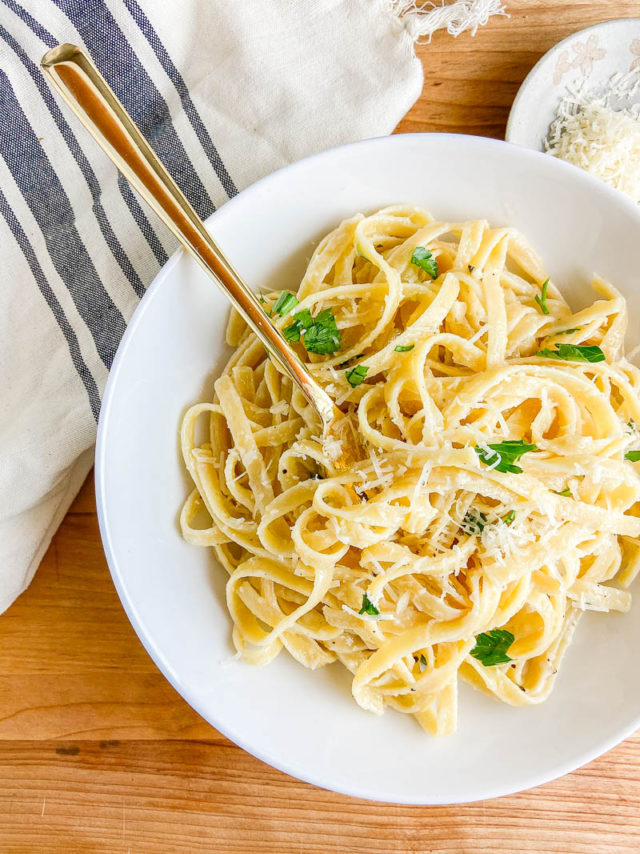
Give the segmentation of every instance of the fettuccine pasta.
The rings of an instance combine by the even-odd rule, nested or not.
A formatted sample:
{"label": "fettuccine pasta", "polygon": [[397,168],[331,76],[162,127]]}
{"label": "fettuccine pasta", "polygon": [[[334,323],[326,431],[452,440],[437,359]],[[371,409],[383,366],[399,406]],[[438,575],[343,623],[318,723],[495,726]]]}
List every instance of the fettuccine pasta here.
{"label": "fettuccine pasta", "polygon": [[268,293],[264,307],[347,417],[362,446],[359,460],[350,472],[338,472],[320,434],[320,423],[300,391],[276,369],[259,341],[234,312],[226,336],[234,351],[216,384],[213,399],[188,409],[181,430],[183,458],[196,486],[181,511],[182,532],[188,542],[212,548],[228,574],[226,597],[236,651],[248,662],[266,665],[283,649],[312,670],[338,660],[353,674],[353,696],[361,707],[380,714],[388,706],[413,715],[429,733],[441,735],[455,731],[459,678],[515,707],[542,702],[551,692],[560,663],[583,611],[628,611],[631,599],[627,589],[640,568],[640,435],[640,372],[622,356],[627,313],[624,299],[608,282],[595,278],[596,302],[574,314],[522,235],[512,228],[491,228],[486,221],[438,222],[420,208],[398,206],[345,220],[318,245],[296,294]]}

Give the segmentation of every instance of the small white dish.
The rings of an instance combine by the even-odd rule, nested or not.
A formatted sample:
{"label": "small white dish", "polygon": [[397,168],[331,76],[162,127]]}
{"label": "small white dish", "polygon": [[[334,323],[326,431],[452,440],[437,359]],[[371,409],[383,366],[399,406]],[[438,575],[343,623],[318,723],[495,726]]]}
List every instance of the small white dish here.
{"label": "small white dish", "polygon": [[[550,49],[531,70],[520,87],[511,109],[505,135],[507,141],[541,151],[550,126],[554,119],[557,106],[567,93],[584,87],[587,92],[602,90],[614,74],[640,71],[640,18],[626,18],[601,23],[572,34]],[[640,90],[634,100],[640,100]]]}
{"label": "small white dish", "polygon": [[[226,574],[210,552],[182,541],[177,524],[179,509],[190,487],[179,456],[178,428],[186,406],[211,397],[213,381],[228,355],[223,336],[229,305],[193,259],[178,251],[163,268],[139,306],[122,341],[110,375],[100,419],[96,457],[96,487],[101,534],[114,582],[131,622],[154,661],[182,696],[212,725],[258,758],[295,776],[336,791],[382,801],[430,804],[472,801],[525,789],[566,773],[610,748],[640,725],[640,681],[633,674],[640,642],[640,601],[626,614],[585,614],[549,702],[530,708],[509,708],[462,684],[458,732],[440,741],[425,734],[411,717],[389,710],[381,718],[360,709],[350,695],[350,675],[338,664],[311,673],[283,653],[267,667],[257,669],[234,658],[224,594]],[[640,330],[640,291],[636,285],[640,260],[640,212],[628,199],[569,164],[520,147],[478,137],[437,134],[391,136],[330,150],[287,167],[245,190],[211,217],[208,227],[250,284],[296,289],[317,240],[346,216],[402,201],[424,206],[440,219],[484,218],[521,229],[544,258],[549,273],[576,307],[593,300],[588,283],[595,270],[616,284],[628,299],[632,347]]]}

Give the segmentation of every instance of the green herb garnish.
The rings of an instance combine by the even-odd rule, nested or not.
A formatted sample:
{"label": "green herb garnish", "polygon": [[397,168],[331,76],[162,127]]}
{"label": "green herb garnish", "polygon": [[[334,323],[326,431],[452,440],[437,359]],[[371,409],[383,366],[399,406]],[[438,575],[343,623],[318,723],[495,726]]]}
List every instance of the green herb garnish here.
{"label": "green herb garnish", "polygon": [[421,654],[418,661],[419,661],[419,666],[420,672],[424,672],[427,666],[427,661],[424,655],[425,654]]}
{"label": "green herb garnish", "polygon": [[591,345],[577,345],[562,343],[556,345],[556,350],[546,348],[537,352],[536,355],[546,358],[568,361],[575,361],[593,363],[600,362],[605,360],[605,355],[599,346]]}
{"label": "green herb garnish", "polygon": [[341,341],[341,336],[336,324],[332,309],[324,309],[313,321],[312,325],[305,329],[304,338],[304,345],[308,352],[325,355],[332,354],[340,347]]}
{"label": "green herb garnish", "polygon": [[358,614],[379,615],[380,612],[367,597],[366,593],[363,594],[362,606]]}
{"label": "green herb garnish", "polygon": [[536,295],[535,300],[540,308],[541,312],[545,315],[549,315],[549,309],[546,302],[547,298],[547,290],[549,282],[549,277],[544,282],[541,287],[541,295]]}
{"label": "green herb garnish", "polygon": [[436,279],[438,275],[438,265],[437,261],[429,250],[422,246],[416,246],[411,257],[411,263],[417,266],[426,272],[432,279]]}
{"label": "green herb garnish", "polygon": [[302,333],[309,329],[313,324],[313,318],[309,309],[304,309],[294,315],[294,322],[283,330],[283,333],[286,339],[291,342],[299,342]]}
{"label": "green herb garnish", "polygon": [[290,312],[300,302],[295,295],[287,291],[283,291],[276,302],[272,311],[272,314],[277,314],[281,316],[284,316]]}
{"label": "green herb garnish", "polygon": [[580,328],[570,328],[572,329],[567,329],[556,332],[554,335],[566,335],[575,333],[580,331]]}
{"label": "green herb garnish", "polygon": [[350,385],[353,387],[359,386],[364,380],[369,370],[368,366],[361,364],[356,366],[351,370],[345,372],[346,377]]}
{"label": "green herb garnish", "polygon": [[538,450],[536,444],[528,444],[521,440],[508,440],[500,443],[488,444],[485,449],[477,446],[474,449],[484,464],[489,466],[494,464],[499,457],[499,463],[493,467],[498,471],[508,473],[521,473],[523,469],[514,464],[526,453]]}
{"label": "green herb garnish", "polygon": [[296,322],[283,330],[283,334],[287,341],[292,343],[296,343],[300,341],[301,329]]}
{"label": "green herb garnish", "polygon": [[476,637],[476,644],[470,654],[485,666],[492,666],[508,662],[512,660],[506,653],[515,639],[514,635],[507,630],[499,629],[495,629],[486,633],[482,633]]}
{"label": "green herb garnish", "polygon": [[262,295],[260,295],[259,298],[259,302],[264,305],[265,303],[266,305],[266,301]]}
{"label": "green herb garnish", "polygon": [[625,453],[624,459],[632,462],[636,462],[640,461],[640,450],[630,450]]}
{"label": "green herb garnish", "polygon": [[335,318],[331,309],[326,309],[318,314],[315,320],[307,308],[294,315],[294,322],[283,330],[284,337],[291,342],[299,342],[304,334],[303,342],[307,351],[324,355],[331,354],[339,348],[341,341],[341,336],[336,324]]}
{"label": "green herb garnish", "polygon": [[470,510],[466,514],[461,524],[462,529],[469,534],[481,534],[488,523],[487,517],[484,513],[480,512],[477,514]]}
{"label": "green herb garnish", "polygon": [[394,348],[395,353],[396,352],[407,352],[411,351],[414,347],[414,343],[409,345],[399,345]]}
{"label": "green herb garnish", "polygon": [[555,494],[565,497],[573,497],[571,491],[568,487],[563,490],[559,491],[554,490]]}
{"label": "green herb garnish", "polygon": [[515,519],[516,515],[515,511],[511,510],[509,513],[502,517],[502,521],[507,525],[511,525]]}

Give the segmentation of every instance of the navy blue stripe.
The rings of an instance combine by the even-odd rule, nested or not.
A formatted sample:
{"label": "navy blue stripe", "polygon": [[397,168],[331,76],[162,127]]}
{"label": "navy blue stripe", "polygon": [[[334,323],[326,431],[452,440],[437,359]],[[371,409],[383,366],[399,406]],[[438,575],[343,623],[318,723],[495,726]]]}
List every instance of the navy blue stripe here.
{"label": "navy blue stripe", "polygon": [[82,356],[78,340],[40,265],[29,240],[4,194],[0,188],[0,211],[8,225],[23,253],[41,293],[52,312],[66,340],[73,364],[86,390],[93,415],[97,422],[100,408],[100,395],[94,379]]}
{"label": "navy blue stripe", "polygon": [[4,4],[16,14],[20,19],[24,21],[41,40],[50,48],[54,47],[60,42],[49,32],[22,7],[14,0],[3,0]]}
{"label": "navy blue stripe", "polygon": [[101,72],[170,173],[187,197],[201,218],[209,216],[215,209],[213,203],[195,170],[173,126],[168,106],[109,10],[101,0],[54,0],[57,6],[67,15],[78,31]]}
{"label": "navy blue stripe", "polygon": [[118,171],[118,185],[122,196],[133,217],[144,236],[158,262],[162,266],[168,260],[168,256],[153,227],[148,219],[126,179]]}
{"label": "navy blue stripe", "polygon": [[[155,257],[160,265],[164,264],[168,257],[162,246],[158,237],[151,224],[128,185],[118,173],[118,186],[124,201]],[[54,36],[43,27],[13,0],[2,0],[2,2],[27,24],[32,31],[42,40],[44,44],[50,47],[54,46],[58,43]],[[34,78],[42,91],[38,80],[42,83],[40,70],[36,67],[37,78]]]}
{"label": "navy blue stripe", "polygon": [[226,168],[192,100],[184,79],[176,67],[147,17],[135,0],[124,0],[125,5],[134,20],[152,48],[167,75],[175,87],[179,95],[185,112],[208,158],[229,198],[237,194],[237,189]]}
{"label": "navy blue stripe", "polygon": [[91,166],[55,101],[39,69],[29,58],[12,36],[0,24],[0,35],[17,55],[36,85],[59,129],[68,147],[75,159],[89,187],[93,202],[92,208],[101,231],[113,255],[139,299],[144,295],[145,287],[114,232],[104,210],[101,200],[101,187]]}
{"label": "navy blue stripe", "polygon": [[121,314],[102,285],[77,229],[73,209],[60,181],[18,102],[7,75],[0,69],[0,152],[42,232],[53,264],[68,288],[80,315],[89,328],[101,359],[110,368],[119,341],[125,331],[125,323]]}

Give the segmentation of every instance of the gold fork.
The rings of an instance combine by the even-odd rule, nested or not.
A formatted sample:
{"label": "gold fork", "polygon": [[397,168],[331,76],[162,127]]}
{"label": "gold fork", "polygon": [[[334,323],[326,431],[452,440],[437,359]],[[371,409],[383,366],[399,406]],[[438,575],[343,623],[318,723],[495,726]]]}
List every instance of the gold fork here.
{"label": "gold fork", "polygon": [[348,428],[347,419],[324,390],[314,380],[282,334],[271,322],[257,298],[207,231],[205,226],[89,57],[79,47],[66,43],[49,50],[41,59],[41,66],[53,85],[121,172],[222,290],[260,340],[279,367],[301,390],[322,421],[324,447],[335,470],[344,471],[350,468],[358,457],[357,441],[353,431]]}

